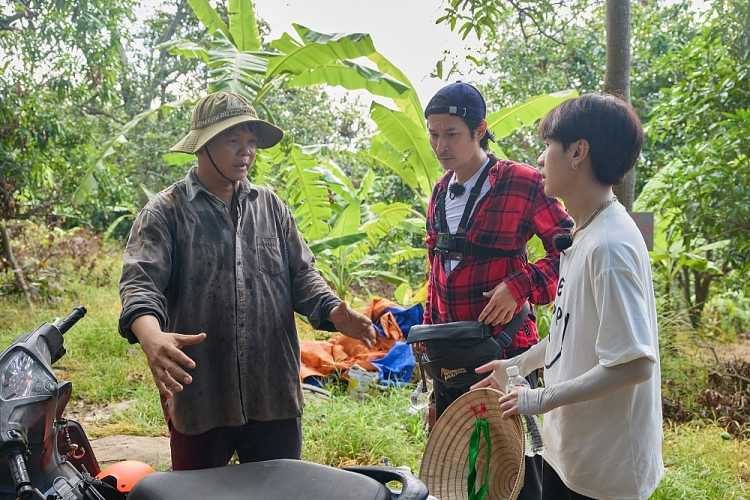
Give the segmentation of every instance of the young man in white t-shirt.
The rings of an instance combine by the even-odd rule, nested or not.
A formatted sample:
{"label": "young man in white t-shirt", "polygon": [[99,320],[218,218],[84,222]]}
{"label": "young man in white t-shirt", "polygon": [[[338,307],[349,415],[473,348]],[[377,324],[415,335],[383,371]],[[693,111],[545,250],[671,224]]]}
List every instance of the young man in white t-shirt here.
{"label": "young man in white t-shirt", "polygon": [[506,360],[494,361],[476,369],[477,373],[493,373],[472,388],[490,386],[504,390],[507,366],[518,365],[522,375],[543,367],[545,388],[512,391],[500,399],[503,416],[544,414],[543,433],[545,449],[543,476],[543,499],[578,499],[582,498],[635,499],[649,498],[663,476],[660,371],[655,299],[648,253],[641,234],[623,206],[615,198],[611,189],[634,166],[643,142],[643,129],[631,105],[614,96],[589,94],[562,103],[543,120],[539,132],[547,147],[538,160],[543,172],[545,194],[560,198],[577,224],[570,238],[557,240],[562,251],[554,313],[548,337],[522,355]]}

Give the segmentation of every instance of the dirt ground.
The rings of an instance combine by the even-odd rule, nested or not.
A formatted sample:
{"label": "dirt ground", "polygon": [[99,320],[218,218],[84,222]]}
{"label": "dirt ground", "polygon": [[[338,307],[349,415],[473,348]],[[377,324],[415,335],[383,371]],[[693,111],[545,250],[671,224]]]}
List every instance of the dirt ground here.
{"label": "dirt ground", "polygon": [[718,356],[721,360],[730,361],[739,360],[750,361],[750,332],[748,332],[738,337],[738,342],[729,344],[724,344],[717,347],[716,350]]}
{"label": "dirt ground", "polygon": [[165,437],[154,437],[115,435],[92,440],[91,443],[96,457],[103,469],[109,464],[125,460],[135,460],[147,463],[157,470],[167,470],[171,467],[169,439]]}
{"label": "dirt ground", "polygon": [[[147,463],[157,470],[170,470],[171,464],[169,438],[161,436],[155,437],[120,435],[112,435],[90,440],[95,455],[103,470],[109,464],[125,460],[135,460]],[[89,406],[79,403],[71,403],[66,413],[67,417],[78,421],[85,427],[105,423],[111,414],[127,408],[131,401],[125,401],[107,406]],[[313,404],[325,400],[325,398],[306,390],[304,392],[306,403]]]}

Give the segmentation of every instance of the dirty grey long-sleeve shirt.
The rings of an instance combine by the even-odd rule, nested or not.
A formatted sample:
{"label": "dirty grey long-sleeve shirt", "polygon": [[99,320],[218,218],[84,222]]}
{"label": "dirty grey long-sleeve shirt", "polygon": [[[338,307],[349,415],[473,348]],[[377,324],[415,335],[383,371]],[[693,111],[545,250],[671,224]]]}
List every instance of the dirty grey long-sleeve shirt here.
{"label": "dirty grey long-sleeve shirt", "polygon": [[340,302],[314,268],[314,257],[298,232],[289,208],[270,190],[243,182],[239,191],[236,228],[228,206],[204,187],[193,168],[187,176],[150,200],[135,220],[126,248],[120,290],[122,309],[119,324],[119,333],[133,343],[137,341],[130,329],[134,319],[149,313],[158,319],[163,331],[187,334],[207,333],[205,342],[183,349],[198,365],[192,371],[193,381],[169,402],[170,421],[180,433],[198,434],[220,426],[240,426],[251,420],[293,419],[301,414],[302,398],[299,379],[300,353],[293,311],[306,315],[316,328],[333,329],[326,315]]}

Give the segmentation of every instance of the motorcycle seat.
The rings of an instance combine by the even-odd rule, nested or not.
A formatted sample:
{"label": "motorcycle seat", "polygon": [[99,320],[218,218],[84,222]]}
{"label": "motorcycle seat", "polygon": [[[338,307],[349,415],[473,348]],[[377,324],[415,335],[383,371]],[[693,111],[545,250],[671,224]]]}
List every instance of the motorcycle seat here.
{"label": "motorcycle seat", "polygon": [[361,474],[305,461],[280,459],[261,462],[240,464],[201,470],[154,473],[147,476],[138,483],[128,496],[128,500],[180,500],[203,499],[228,500],[269,500],[273,499],[294,500],[314,500],[318,499],[335,500],[355,499],[370,500],[391,500],[391,494],[388,488],[374,479]]}

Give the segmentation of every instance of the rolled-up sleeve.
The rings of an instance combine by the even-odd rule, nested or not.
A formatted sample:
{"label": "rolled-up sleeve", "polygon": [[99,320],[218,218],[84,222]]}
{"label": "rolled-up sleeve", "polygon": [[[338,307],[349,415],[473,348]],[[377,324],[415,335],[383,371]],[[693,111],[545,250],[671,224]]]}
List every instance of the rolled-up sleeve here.
{"label": "rolled-up sleeve", "polygon": [[172,268],[172,237],[165,219],[161,214],[146,207],[139,214],[132,227],[124,254],[122,275],[120,281],[120,294],[122,309],[119,321],[119,333],[130,342],[136,344],[137,340],[131,329],[132,324],[138,317],[149,314],[157,318],[163,330],[167,326],[168,318],[165,291],[168,285]]}
{"label": "rolled-up sleeve", "polygon": [[299,232],[292,216],[285,204],[283,206],[285,240],[287,244],[290,276],[292,283],[292,295],[293,307],[295,311],[308,317],[312,326],[317,329],[331,331],[335,331],[335,327],[328,319],[329,312],[341,302],[315,268],[315,258]]}

